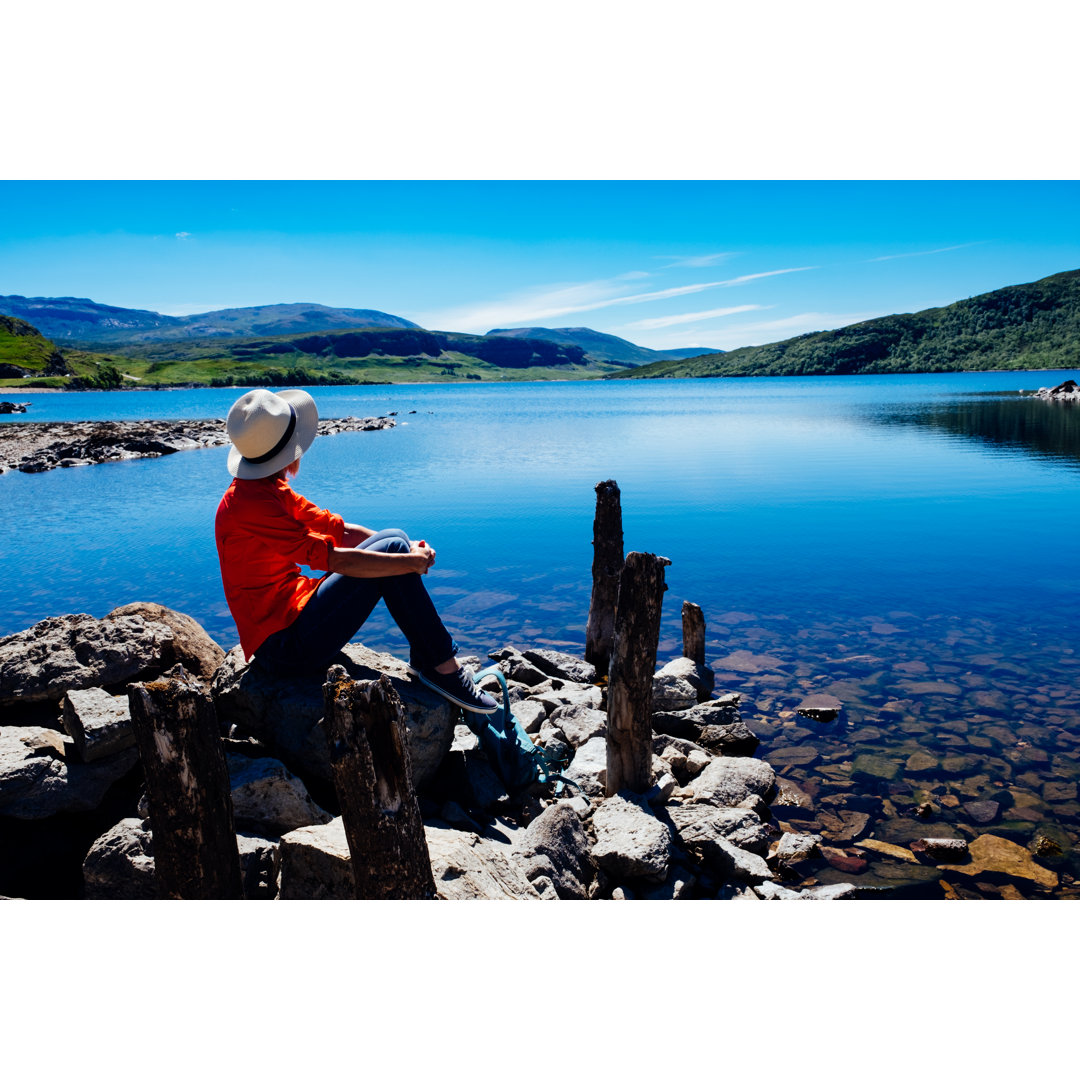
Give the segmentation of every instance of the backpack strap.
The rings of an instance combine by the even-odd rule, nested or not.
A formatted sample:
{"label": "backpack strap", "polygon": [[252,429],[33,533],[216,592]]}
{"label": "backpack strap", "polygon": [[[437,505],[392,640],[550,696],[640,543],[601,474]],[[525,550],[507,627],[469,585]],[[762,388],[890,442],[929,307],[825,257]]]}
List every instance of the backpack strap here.
{"label": "backpack strap", "polygon": [[[562,756],[534,744],[532,755],[538,773],[537,782],[541,784],[555,783],[554,795],[561,796],[564,785],[571,787],[589,804],[589,800],[577,783],[564,776],[558,769],[567,764]],[[514,720],[510,711],[509,695],[504,675],[498,665],[493,665],[473,675],[473,681],[478,684],[486,677],[493,676],[498,680],[503,698],[502,708],[508,721]],[[471,714],[463,711],[467,723]]]}

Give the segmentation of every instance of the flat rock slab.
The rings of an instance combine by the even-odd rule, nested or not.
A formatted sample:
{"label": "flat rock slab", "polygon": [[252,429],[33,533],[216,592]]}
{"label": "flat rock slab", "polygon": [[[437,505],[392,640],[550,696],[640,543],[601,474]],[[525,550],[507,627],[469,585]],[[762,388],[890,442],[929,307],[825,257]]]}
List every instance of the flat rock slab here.
{"label": "flat rock slab", "polygon": [[753,794],[767,799],[775,783],[775,771],[767,762],[753,758],[714,758],[692,782],[693,801],[725,807],[735,807]]}
{"label": "flat rock slab", "polygon": [[461,831],[430,823],[425,825],[425,833],[437,894],[440,899],[455,900],[481,899],[486,900],[536,900],[542,897],[512,855],[514,849],[511,845],[480,837],[474,833]]}
{"label": "flat rock slab", "polygon": [[148,622],[140,616],[121,616],[114,619],[97,620],[88,614],[72,614],[45,619],[24,631],[0,639],[0,705],[22,702],[60,701],[69,690],[119,685],[161,672],[165,650],[173,641],[172,631],[161,622]]}
{"label": "flat rock slab", "polygon": [[782,768],[790,766],[808,766],[818,761],[820,756],[817,750],[812,746],[803,745],[799,746],[782,747],[767,753],[766,760],[775,768]]}
{"label": "flat rock slab", "polygon": [[62,718],[63,727],[73,740],[77,755],[81,761],[90,762],[104,758],[135,745],[135,738],[126,697],[115,697],[96,686],[83,690],[69,690],[64,699]]}
{"label": "flat rock slab", "polygon": [[617,880],[643,877],[661,881],[666,877],[671,855],[672,835],[669,827],[655,816],[643,797],[624,792],[605,800],[594,813],[592,820],[597,839],[592,851],[593,858],[604,871]]}
{"label": "flat rock slab", "polygon": [[110,786],[133,769],[139,760],[137,749],[133,747],[97,762],[85,763],[63,756],[61,752],[73,744],[64,744],[59,733],[46,728],[25,726],[0,728],[0,814],[25,820],[43,819],[64,812],[93,810],[99,806]]}
{"label": "flat rock slab", "polygon": [[754,654],[746,650],[737,650],[727,656],[714,662],[714,667],[720,670],[755,674],[764,671],[779,670],[783,668],[783,663],[779,658],[768,655],[762,655]]}
{"label": "flat rock slab", "polygon": [[280,873],[278,898],[284,900],[346,900],[355,898],[355,884],[351,868],[349,847],[342,818],[336,817],[326,824],[303,827],[283,835],[280,842]]}
{"label": "flat rock slab", "polygon": [[829,694],[822,693],[807,696],[796,708],[796,713],[821,722],[826,722],[835,719],[843,708],[843,703],[840,698]]}
{"label": "flat rock slab", "polygon": [[982,834],[967,846],[972,862],[948,867],[949,872],[962,874],[973,877],[985,874],[998,874],[1031,881],[1043,887],[1052,888],[1058,886],[1059,878],[1056,873],[1036,863],[1027,849],[1007,839],[991,834]]}
{"label": "flat rock slab", "polygon": [[[246,665],[239,645],[226,656],[213,679],[212,692],[219,719],[265,742],[293,771],[308,772],[325,781],[330,781],[329,751],[320,723],[323,713],[322,686],[326,676],[279,677],[254,664]],[[458,709],[415,679],[402,661],[391,655],[374,652],[359,644],[349,644],[336,659],[354,680],[373,680],[386,673],[405,706],[407,735],[415,788],[422,788],[434,775],[453,741]]]}

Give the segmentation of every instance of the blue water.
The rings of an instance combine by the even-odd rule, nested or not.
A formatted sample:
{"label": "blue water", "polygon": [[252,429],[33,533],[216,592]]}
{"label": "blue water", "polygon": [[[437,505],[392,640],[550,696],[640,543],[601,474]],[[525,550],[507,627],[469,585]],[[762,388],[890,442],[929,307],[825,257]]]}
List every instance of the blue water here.
{"label": "blue water", "polygon": [[[991,799],[1002,808],[990,831],[1024,845],[1052,839],[1063,849],[1059,885],[1048,890],[1017,880],[1025,895],[1080,896],[1080,662],[1074,646],[1080,636],[1080,410],[1019,395],[1080,372],[1023,372],[955,375],[319,388],[313,391],[323,416],[398,414],[396,429],[319,438],[305,458],[294,486],[309,498],[369,527],[400,526],[437,548],[437,564],[426,580],[451,631],[468,653],[539,642],[581,653],[589,600],[594,484],[613,477],[621,486],[626,548],[669,556],[660,660],[680,654],[682,601],[701,604],[707,621],[707,661],[716,668],[718,688],[743,694],[742,714],[781,774],[820,802],[815,817],[795,824],[845,848],[818,877],[941,892],[926,869],[837,840],[826,808],[869,814],[872,839],[903,846],[920,834],[973,837],[987,830],[967,807]],[[193,615],[227,648],[238,640],[222,594],[213,538],[213,513],[227,484],[225,447],[118,464],[0,476],[1,635],[52,615],[83,610],[100,617],[122,603],[149,599]],[[211,390],[35,395],[23,420],[223,417],[237,393]],[[820,725],[795,713],[804,695],[832,693],[845,702],[841,719]],[[405,654],[401,637],[381,607],[361,632],[366,644]],[[956,877],[952,886],[966,896],[996,895],[994,883]],[[931,820],[914,819],[915,804],[933,799]]]}
{"label": "blue water", "polygon": [[[662,652],[677,653],[680,601],[691,598],[709,612],[739,611],[804,618],[881,615],[890,610],[981,617],[1005,626],[1019,619],[1041,634],[1076,630],[1077,585],[1070,582],[1080,515],[1080,456],[949,428],[950,410],[1052,409],[1015,393],[1064,379],[1070,372],[954,375],[319,388],[313,391],[323,416],[398,414],[395,430],[325,437],[307,454],[295,485],[303,494],[361,524],[401,526],[437,547],[438,562],[428,581],[464,646],[494,647],[511,637],[580,645],[587,611],[595,482],[614,477],[622,489],[626,548],[653,551],[672,558]],[[81,609],[99,615],[131,599],[152,599],[191,613],[228,647],[238,640],[221,595],[212,532],[213,510],[228,481],[222,448],[147,460],[0,478],[5,513],[0,568],[7,591],[0,633],[12,632],[51,614]],[[232,390],[35,394],[25,420],[222,417],[237,394]],[[398,640],[383,617],[371,625],[371,640],[389,644]]]}

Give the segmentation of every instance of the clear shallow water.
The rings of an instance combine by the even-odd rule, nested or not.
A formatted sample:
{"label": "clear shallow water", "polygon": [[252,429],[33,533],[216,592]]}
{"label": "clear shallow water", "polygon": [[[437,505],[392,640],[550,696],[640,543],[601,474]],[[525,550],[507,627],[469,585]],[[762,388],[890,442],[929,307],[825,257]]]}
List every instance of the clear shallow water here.
{"label": "clear shallow water", "polygon": [[[323,388],[313,390],[323,416],[398,414],[394,431],[342,434],[315,442],[294,485],[309,498],[372,528],[396,524],[437,547],[439,563],[427,580],[449,626],[467,652],[536,641],[580,651],[588,605],[595,482],[614,477],[622,489],[626,547],[671,557],[660,659],[679,655],[683,599],[704,607],[710,654],[724,688],[740,690],[765,755],[794,746],[814,748],[818,761],[783,765],[780,771],[815,790],[819,811],[870,798],[875,839],[903,833],[912,801],[928,790],[937,801],[933,825],[975,836],[965,804],[992,798],[1003,805],[995,829],[1026,844],[1046,821],[1075,841],[1080,814],[1073,785],[1079,728],[1075,643],[1080,626],[1080,591],[1075,574],[1080,506],[1080,411],[1021,398],[1017,390],[1053,385],[1076,371],[916,376]],[[102,615],[121,603],[148,598],[194,615],[227,648],[238,640],[222,596],[213,540],[213,513],[227,482],[224,447],[165,458],[1,478],[0,577],[6,588],[0,635],[70,610]],[[34,395],[26,420],[224,417],[235,390]],[[840,722],[820,727],[793,714],[804,693],[830,688],[848,704]],[[381,609],[362,633],[367,644],[400,651],[403,642]],[[898,770],[889,778],[853,769],[858,754],[869,750]],[[768,660],[757,672],[724,670],[725,659],[741,649]],[[915,748],[934,756],[939,766],[920,772],[906,767]],[[1036,807],[1019,806],[1012,788],[1032,793]],[[850,880],[884,872],[879,859]],[[1005,725],[1012,742],[980,732]],[[831,866],[821,880],[845,876]]]}

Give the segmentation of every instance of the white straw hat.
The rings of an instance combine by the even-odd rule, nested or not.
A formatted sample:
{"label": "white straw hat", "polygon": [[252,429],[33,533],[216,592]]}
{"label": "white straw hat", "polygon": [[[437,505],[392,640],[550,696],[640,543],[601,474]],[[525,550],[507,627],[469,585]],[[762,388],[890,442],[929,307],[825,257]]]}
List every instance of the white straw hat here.
{"label": "white straw hat", "polygon": [[303,390],[284,390],[277,393],[261,388],[250,391],[235,402],[229,411],[226,423],[229,437],[233,444],[228,455],[228,470],[233,476],[244,479],[257,479],[270,476],[299,458],[311,445],[317,435],[318,413],[313,397]]}

